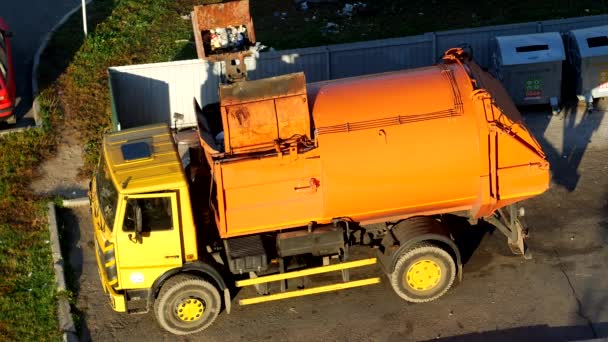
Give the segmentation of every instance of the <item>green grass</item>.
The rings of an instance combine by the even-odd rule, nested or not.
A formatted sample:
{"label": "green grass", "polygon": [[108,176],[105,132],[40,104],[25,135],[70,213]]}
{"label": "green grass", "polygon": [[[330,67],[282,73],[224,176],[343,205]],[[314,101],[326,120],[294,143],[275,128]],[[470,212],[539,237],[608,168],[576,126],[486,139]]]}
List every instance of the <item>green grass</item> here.
{"label": "green grass", "polygon": [[44,123],[42,129],[0,136],[0,341],[37,341],[58,340],[60,336],[58,330],[56,315],[56,293],[46,214],[46,201],[36,198],[28,186],[40,161],[52,154],[56,141],[48,115],[56,109],[54,101],[48,101],[49,97],[42,96],[41,107]]}
{"label": "green grass", "polygon": [[[54,277],[48,241],[48,232],[43,228],[28,232],[22,231],[15,231],[10,225],[0,224],[0,261],[2,265],[0,285],[0,339],[4,341],[23,341],[27,340],[36,341],[58,340],[59,336],[56,315],[56,295]],[[36,215],[43,215],[44,206],[37,209]]]}

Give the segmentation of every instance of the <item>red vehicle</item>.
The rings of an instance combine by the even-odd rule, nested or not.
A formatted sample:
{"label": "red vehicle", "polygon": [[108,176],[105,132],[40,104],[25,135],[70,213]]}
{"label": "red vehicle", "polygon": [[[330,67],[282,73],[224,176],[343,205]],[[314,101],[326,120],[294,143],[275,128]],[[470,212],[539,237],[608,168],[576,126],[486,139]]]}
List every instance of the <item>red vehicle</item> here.
{"label": "red vehicle", "polygon": [[12,63],[10,39],[12,34],[9,30],[8,26],[2,18],[0,18],[0,122],[5,121],[10,124],[16,123],[16,117],[14,112],[16,93],[16,88],[13,68]]}

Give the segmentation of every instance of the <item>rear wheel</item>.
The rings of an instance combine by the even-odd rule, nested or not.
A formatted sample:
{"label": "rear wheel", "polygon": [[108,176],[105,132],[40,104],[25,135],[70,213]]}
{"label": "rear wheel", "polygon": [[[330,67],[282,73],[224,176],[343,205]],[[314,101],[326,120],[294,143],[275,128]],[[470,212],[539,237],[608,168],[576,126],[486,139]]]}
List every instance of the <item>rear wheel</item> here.
{"label": "rear wheel", "polygon": [[177,335],[184,335],[199,332],[205,329],[212,324],[219,314],[221,307],[221,299],[218,291],[216,287],[203,279],[187,276],[178,276],[171,279],[164,284],[155,302],[154,307],[155,314],[158,322],[161,327],[170,332]]}
{"label": "rear wheel", "polygon": [[437,299],[446,293],[453,283],[456,273],[456,267],[452,256],[444,250],[436,246],[429,244],[423,244],[410,249],[401,255],[397,261],[394,271],[390,275],[391,283],[394,290],[400,297],[409,302],[428,302]]}

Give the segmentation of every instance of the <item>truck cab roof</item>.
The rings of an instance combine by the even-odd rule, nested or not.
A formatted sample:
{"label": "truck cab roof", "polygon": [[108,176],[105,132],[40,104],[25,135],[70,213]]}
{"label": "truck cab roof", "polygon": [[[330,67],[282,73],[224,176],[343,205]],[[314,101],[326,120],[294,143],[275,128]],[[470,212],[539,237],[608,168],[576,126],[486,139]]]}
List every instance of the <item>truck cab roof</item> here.
{"label": "truck cab roof", "polygon": [[187,187],[187,183],[184,171],[169,127],[165,124],[154,124],[115,132],[105,135],[103,141],[103,150],[108,167],[119,192],[125,194],[145,193],[161,191],[173,188]]}

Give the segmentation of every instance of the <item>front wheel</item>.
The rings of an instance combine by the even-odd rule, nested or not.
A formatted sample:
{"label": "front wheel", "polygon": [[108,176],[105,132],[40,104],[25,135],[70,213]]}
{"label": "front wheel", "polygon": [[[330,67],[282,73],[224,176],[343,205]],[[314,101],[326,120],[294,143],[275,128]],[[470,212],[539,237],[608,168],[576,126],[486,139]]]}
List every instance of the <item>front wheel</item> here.
{"label": "front wheel", "polygon": [[178,276],[167,281],[163,286],[154,305],[154,309],[157,320],[160,326],[169,332],[178,335],[183,335],[190,334],[202,331],[212,324],[219,314],[221,307],[221,299],[217,288],[209,282],[198,278],[182,276]]}
{"label": "front wheel", "polygon": [[410,249],[401,255],[397,261],[394,271],[390,275],[391,284],[395,292],[406,301],[419,303],[432,301],[444,295],[449,289],[453,283],[456,273],[456,268],[454,260],[450,254],[444,250],[436,246],[429,244],[424,244]]}

